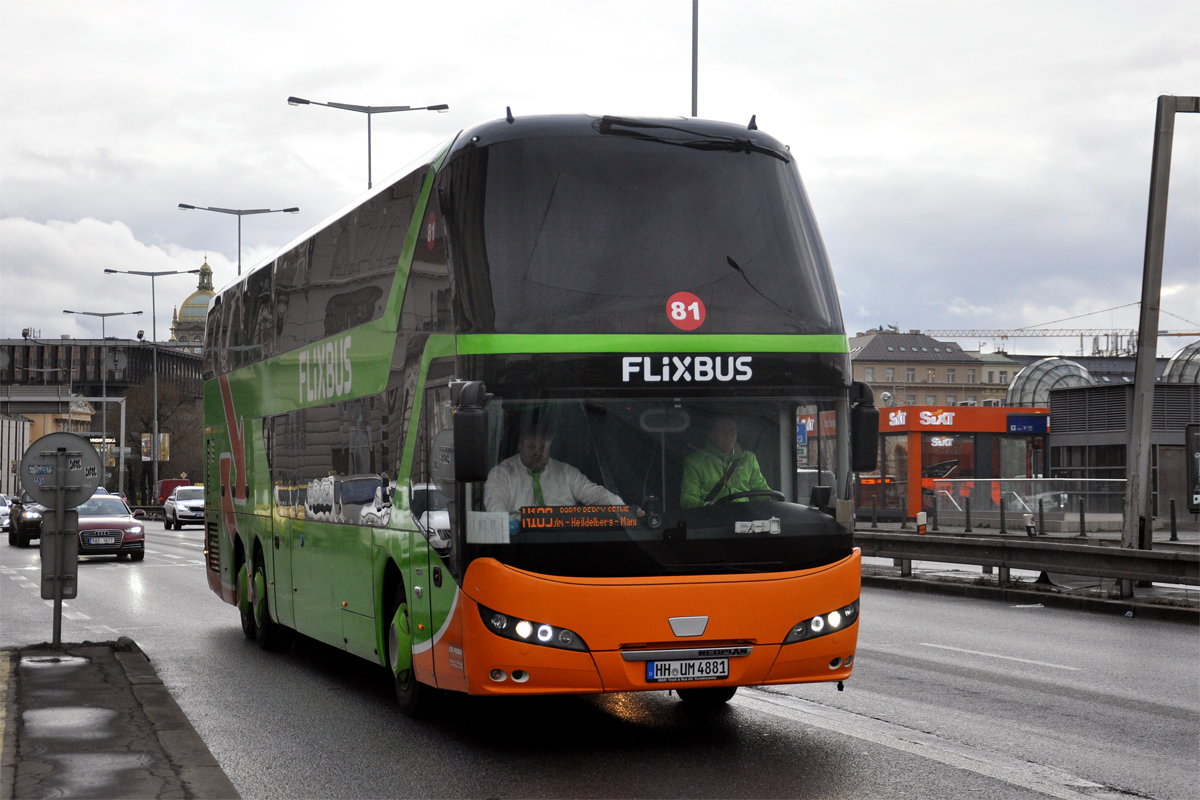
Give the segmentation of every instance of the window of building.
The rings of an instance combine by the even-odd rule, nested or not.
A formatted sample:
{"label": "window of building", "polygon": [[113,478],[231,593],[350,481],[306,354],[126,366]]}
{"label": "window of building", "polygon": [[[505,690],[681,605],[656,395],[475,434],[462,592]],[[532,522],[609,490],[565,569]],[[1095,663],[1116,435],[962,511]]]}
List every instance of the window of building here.
{"label": "window of building", "polygon": [[940,350],[938,347],[934,347],[933,350],[933,352],[937,353],[941,351]]}
{"label": "window of building", "polygon": [[865,367],[864,377],[865,381],[869,383],[875,381],[875,372],[874,367]]}
{"label": "window of building", "polygon": [[925,404],[930,406],[937,405],[937,396],[932,394],[925,395]]}
{"label": "window of building", "polygon": [[1008,384],[1008,371],[1000,371],[999,375],[1001,384]]}
{"label": "window of building", "polygon": [[920,348],[922,352],[928,352],[928,348],[927,347],[924,347]]}
{"label": "window of building", "polygon": [[957,405],[957,395],[947,395],[946,400],[946,404],[952,406]]}
{"label": "window of building", "polygon": [[895,382],[895,367],[887,367],[886,370],[886,382]]}
{"label": "window of building", "polygon": [[900,346],[899,348],[900,352],[906,352],[906,348],[904,346]]}
{"label": "window of building", "polygon": [[973,407],[977,406],[977,396],[972,395],[966,397],[965,405],[969,407]]}
{"label": "window of building", "polygon": [[916,396],[909,394],[905,396],[905,405],[915,405],[916,401]]}
{"label": "window of building", "polygon": [[956,378],[956,370],[953,368],[947,368],[946,373],[946,382],[950,383],[954,383]]}
{"label": "window of building", "polygon": [[994,383],[994,371],[989,370],[987,373],[987,383],[990,384]]}
{"label": "window of building", "polygon": [[976,381],[976,373],[975,369],[970,369],[970,368],[966,370],[966,382],[969,384],[974,384]]}
{"label": "window of building", "polygon": [[906,368],[906,382],[915,382],[915,368]]}
{"label": "window of building", "polygon": [[936,382],[936,370],[933,368],[929,368],[927,371],[927,382]]}
{"label": "window of building", "polygon": [[890,352],[894,352],[894,348],[891,346],[887,346],[887,351]]}

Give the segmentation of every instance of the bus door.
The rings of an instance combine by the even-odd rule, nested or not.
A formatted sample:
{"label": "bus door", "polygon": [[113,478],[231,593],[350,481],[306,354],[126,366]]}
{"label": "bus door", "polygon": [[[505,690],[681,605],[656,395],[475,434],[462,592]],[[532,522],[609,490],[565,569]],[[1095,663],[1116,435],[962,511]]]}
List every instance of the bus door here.
{"label": "bus door", "polygon": [[408,581],[410,588],[410,609],[414,630],[414,664],[419,678],[434,678],[440,688],[466,690],[461,644],[461,631],[458,614],[459,592],[455,578],[459,556],[454,529],[457,514],[454,501],[452,409],[449,386],[444,382],[427,389],[423,398],[419,436],[413,465],[410,507],[422,537],[415,537]]}

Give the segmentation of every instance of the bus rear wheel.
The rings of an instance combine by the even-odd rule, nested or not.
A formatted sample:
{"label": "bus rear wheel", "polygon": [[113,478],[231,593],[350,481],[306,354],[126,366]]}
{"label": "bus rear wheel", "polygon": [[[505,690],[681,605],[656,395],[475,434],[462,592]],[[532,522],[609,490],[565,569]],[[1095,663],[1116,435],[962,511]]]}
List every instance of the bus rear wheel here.
{"label": "bus rear wheel", "polygon": [[238,572],[236,585],[238,605],[242,630],[246,639],[254,640],[258,638],[250,596],[250,588],[246,565],[243,563]]}
{"label": "bus rear wheel", "polygon": [[686,706],[697,709],[715,709],[727,703],[735,694],[737,690],[736,685],[726,687],[680,689],[676,690],[681,700]]}
{"label": "bus rear wheel", "polygon": [[282,639],[282,629],[270,616],[269,602],[265,569],[260,551],[255,562],[254,573],[252,578],[254,587],[252,607],[257,643],[264,649],[275,649],[280,643]]}
{"label": "bus rear wheel", "polygon": [[432,689],[423,685],[416,679],[413,667],[411,624],[404,589],[399,587],[393,602],[388,631],[388,665],[398,703],[403,713],[411,717],[422,717],[429,708]]}

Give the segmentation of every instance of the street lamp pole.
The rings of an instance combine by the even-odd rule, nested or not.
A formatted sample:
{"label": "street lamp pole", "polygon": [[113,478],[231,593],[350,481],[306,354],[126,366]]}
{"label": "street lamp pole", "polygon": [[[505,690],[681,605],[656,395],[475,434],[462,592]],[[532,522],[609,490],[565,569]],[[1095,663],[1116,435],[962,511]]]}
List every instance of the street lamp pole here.
{"label": "street lamp pole", "polygon": [[[126,315],[140,315],[144,313],[140,310],[132,312],[98,312],[63,310],[63,313],[99,317],[102,325],[102,355],[101,364],[102,386],[102,440],[104,455],[104,461],[103,468],[105,473],[102,477],[102,484],[104,486],[108,465],[107,420],[107,395],[106,384],[107,368],[107,352],[106,321],[108,317]],[[123,441],[120,446],[125,446]]]}
{"label": "street lamp pole", "polygon": [[159,477],[159,457],[160,453],[159,440],[158,393],[157,336],[156,331],[156,302],[155,281],[157,277],[180,274],[197,274],[201,270],[146,271],[105,269],[104,274],[126,274],[150,277],[152,290],[152,341],[153,363],[153,427],[151,453],[153,482],[156,491],[158,485]]}
{"label": "street lamp pole", "polygon": [[239,277],[241,273],[241,216],[271,213],[287,213],[298,214],[300,209],[296,206],[282,209],[233,209],[218,207],[199,207],[191,204],[179,203],[178,208],[182,210],[201,210],[238,216],[238,261],[237,268]]}
{"label": "street lamp pole", "polygon": [[420,107],[405,106],[371,106],[331,102],[323,103],[292,96],[287,99],[288,104],[293,106],[306,105],[316,105],[358,112],[367,114],[368,160],[368,189],[372,189],[371,120],[371,114],[419,110],[429,110],[444,113],[449,110],[448,104],[438,104]]}

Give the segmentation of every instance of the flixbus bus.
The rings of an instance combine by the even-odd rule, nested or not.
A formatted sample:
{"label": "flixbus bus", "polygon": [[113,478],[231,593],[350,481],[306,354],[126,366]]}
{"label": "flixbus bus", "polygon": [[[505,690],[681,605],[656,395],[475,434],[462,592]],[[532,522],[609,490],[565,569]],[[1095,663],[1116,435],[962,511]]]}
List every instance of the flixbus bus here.
{"label": "flixbus bus", "polygon": [[[483,695],[614,692],[675,689],[686,702],[724,703],[738,686],[843,680],[850,675],[857,641],[861,557],[852,545],[852,471],[873,469],[879,418],[867,387],[853,382],[835,280],[789,148],[758,130],[709,121],[578,116],[510,118],[473,127],[278,252],[213,298],[204,349],[205,456],[206,518],[207,578],[212,589],[240,610],[243,632],[268,647],[287,628],[386,666],[405,710],[416,711],[433,688]],[[535,420],[557,460],[609,499],[602,505],[496,507],[485,503],[490,472],[517,451],[523,427]],[[735,419],[738,458],[756,462],[761,477],[749,491],[705,491],[701,502],[682,502],[688,456],[705,449],[715,419]]]}

